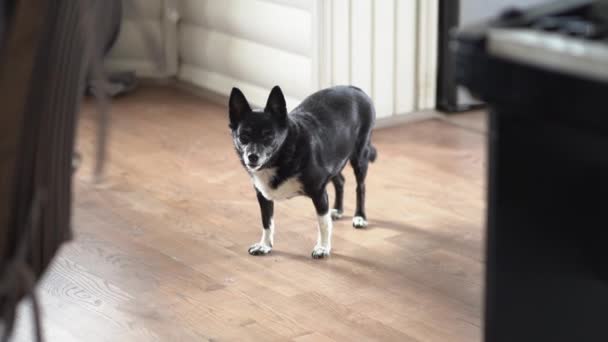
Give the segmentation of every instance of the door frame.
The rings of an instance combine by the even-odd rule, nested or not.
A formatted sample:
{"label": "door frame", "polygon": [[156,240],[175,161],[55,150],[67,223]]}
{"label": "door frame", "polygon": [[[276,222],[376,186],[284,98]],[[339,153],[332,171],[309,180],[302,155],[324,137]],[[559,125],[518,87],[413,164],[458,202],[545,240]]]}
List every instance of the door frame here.
{"label": "door frame", "polygon": [[447,114],[451,114],[483,108],[486,105],[482,103],[464,104],[460,104],[458,100],[458,85],[455,78],[456,74],[456,64],[453,52],[452,37],[460,23],[460,12],[461,0],[440,0],[439,7],[439,15],[438,26],[439,30],[438,43],[438,59],[437,86],[436,90],[437,94],[437,110],[441,111]]}

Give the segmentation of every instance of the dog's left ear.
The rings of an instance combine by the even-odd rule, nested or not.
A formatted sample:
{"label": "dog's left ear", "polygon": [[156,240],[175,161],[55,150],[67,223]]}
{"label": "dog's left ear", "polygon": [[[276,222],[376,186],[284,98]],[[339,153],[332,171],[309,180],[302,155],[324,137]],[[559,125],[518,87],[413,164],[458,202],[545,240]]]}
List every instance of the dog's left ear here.
{"label": "dog's left ear", "polygon": [[266,104],[265,112],[271,113],[274,117],[281,121],[286,120],[287,113],[286,102],[282,91],[279,86],[275,86],[271,91]]}

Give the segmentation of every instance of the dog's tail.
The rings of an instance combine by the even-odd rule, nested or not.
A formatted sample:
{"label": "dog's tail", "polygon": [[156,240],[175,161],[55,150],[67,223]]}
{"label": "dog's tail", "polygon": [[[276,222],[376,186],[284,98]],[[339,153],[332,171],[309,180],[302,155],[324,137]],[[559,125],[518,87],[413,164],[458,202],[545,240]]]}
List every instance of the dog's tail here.
{"label": "dog's tail", "polygon": [[377,158],[377,151],[375,147],[370,143],[368,146],[368,158],[371,163],[375,162]]}

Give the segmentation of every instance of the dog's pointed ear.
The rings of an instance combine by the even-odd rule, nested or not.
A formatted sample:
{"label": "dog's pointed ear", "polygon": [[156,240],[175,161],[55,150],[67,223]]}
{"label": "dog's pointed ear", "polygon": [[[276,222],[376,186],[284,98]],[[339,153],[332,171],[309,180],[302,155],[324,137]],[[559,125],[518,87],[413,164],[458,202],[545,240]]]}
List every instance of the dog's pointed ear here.
{"label": "dog's pointed ear", "polygon": [[282,91],[279,86],[275,86],[271,91],[266,104],[265,112],[271,113],[275,117],[280,120],[285,120],[287,113],[286,103],[285,98]]}
{"label": "dog's pointed ear", "polygon": [[232,89],[229,101],[229,105],[230,127],[235,130],[236,128],[243,118],[246,113],[251,112],[251,108],[247,100],[243,94],[238,88],[234,87]]}

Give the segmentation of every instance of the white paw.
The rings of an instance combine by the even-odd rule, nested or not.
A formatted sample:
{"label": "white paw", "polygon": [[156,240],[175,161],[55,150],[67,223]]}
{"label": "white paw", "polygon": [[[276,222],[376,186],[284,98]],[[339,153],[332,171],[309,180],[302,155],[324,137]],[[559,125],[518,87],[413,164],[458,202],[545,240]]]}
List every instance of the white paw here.
{"label": "white paw", "polygon": [[366,219],[360,216],[355,216],[353,219],[353,227],[356,228],[364,228],[368,226],[368,223]]}
{"label": "white paw", "polygon": [[265,255],[270,253],[272,249],[272,247],[263,244],[257,243],[256,243],[249,248],[248,252],[252,255]]}
{"label": "white paw", "polygon": [[332,220],[337,220],[341,219],[343,215],[343,211],[341,211],[337,209],[331,209],[331,216]]}
{"label": "white paw", "polygon": [[330,248],[321,246],[317,246],[313,249],[312,254],[312,258],[315,259],[321,259],[329,256],[330,254]]}

